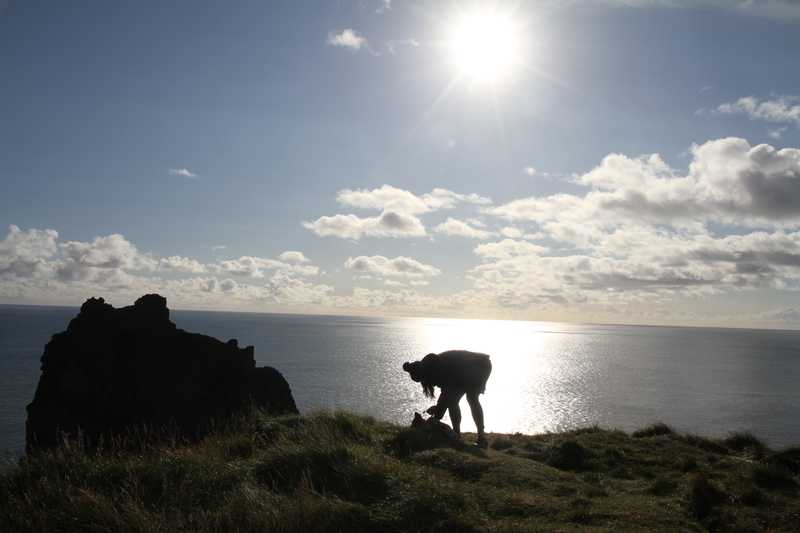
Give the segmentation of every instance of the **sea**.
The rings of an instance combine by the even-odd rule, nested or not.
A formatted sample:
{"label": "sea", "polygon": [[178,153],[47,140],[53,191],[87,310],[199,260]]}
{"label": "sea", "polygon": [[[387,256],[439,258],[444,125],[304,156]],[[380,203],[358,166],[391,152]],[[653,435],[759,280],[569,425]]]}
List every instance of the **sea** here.
{"label": "sea", "polygon": [[[448,349],[466,349],[491,354],[493,370],[482,400],[488,432],[531,433],[552,432],[595,425],[631,431],[661,421],[678,430],[718,438],[735,431],[750,431],[775,448],[800,445],[800,331],[571,324],[563,323],[425,318],[391,318],[183,311],[171,311],[171,318],[179,328],[214,336],[222,340],[237,339],[240,346],[254,345],[257,364],[275,366],[288,379],[300,412],[342,409],[401,424],[409,424],[415,411],[423,411],[432,403],[402,369],[402,363]],[[25,405],[32,400],[40,373],[40,358],[51,335],[66,329],[77,308],[21,306],[0,306],[0,450],[9,458],[24,452]],[[474,430],[468,406],[463,401],[463,431]]]}

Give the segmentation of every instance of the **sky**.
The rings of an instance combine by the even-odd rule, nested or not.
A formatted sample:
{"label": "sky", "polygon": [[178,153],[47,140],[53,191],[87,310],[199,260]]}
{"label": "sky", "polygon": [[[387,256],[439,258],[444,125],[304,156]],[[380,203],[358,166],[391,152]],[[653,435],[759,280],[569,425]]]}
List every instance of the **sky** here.
{"label": "sky", "polygon": [[784,328],[800,326],[800,0],[550,0],[523,2],[409,2],[378,0],[303,2],[141,0],[136,2],[0,0],[0,303],[75,305],[94,295],[121,306],[150,291],[166,295],[171,308]]}

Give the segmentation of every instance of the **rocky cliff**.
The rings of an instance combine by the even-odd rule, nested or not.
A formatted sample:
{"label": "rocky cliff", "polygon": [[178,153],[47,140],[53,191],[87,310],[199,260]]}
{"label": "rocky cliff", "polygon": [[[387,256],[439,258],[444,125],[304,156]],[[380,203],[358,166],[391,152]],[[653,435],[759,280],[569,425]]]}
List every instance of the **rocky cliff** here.
{"label": "rocky cliff", "polygon": [[133,306],[116,309],[101,298],[89,298],[64,332],[55,334],[46,346],[42,359],[42,372],[33,402],[27,406],[26,438],[28,450],[56,445],[62,434],[75,435],[79,432],[91,443],[101,435],[117,433],[129,427],[145,425],[152,428],[173,428],[190,438],[199,435],[211,420],[225,417],[247,406],[254,405],[275,413],[298,413],[288,382],[272,367],[256,367],[253,347],[239,348],[236,340],[223,342],[211,337],[179,330],[170,320],[165,298],[154,293],[139,298]]}

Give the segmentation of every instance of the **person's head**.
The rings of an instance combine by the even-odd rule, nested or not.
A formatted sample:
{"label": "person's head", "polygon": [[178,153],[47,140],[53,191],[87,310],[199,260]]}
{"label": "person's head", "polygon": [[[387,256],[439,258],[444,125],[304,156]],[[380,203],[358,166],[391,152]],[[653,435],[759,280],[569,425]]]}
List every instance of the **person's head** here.
{"label": "person's head", "polygon": [[412,380],[422,384],[423,392],[427,397],[434,397],[434,386],[433,377],[431,374],[430,362],[431,358],[436,356],[436,354],[429,354],[422,361],[407,362],[403,363],[402,367],[404,371],[408,372]]}

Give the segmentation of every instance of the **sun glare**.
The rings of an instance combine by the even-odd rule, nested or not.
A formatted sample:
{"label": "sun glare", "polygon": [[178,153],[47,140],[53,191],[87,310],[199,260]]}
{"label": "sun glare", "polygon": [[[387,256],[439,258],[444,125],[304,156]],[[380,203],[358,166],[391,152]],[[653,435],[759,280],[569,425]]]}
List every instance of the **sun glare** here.
{"label": "sun glare", "polygon": [[518,27],[509,15],[490,10],[479,10],[462,14],[452,27],[448,42],[448,47],[452,60],[461,75],[474,82],[483,83],[497,83],[510,75],[520,63],[520,43]]}

